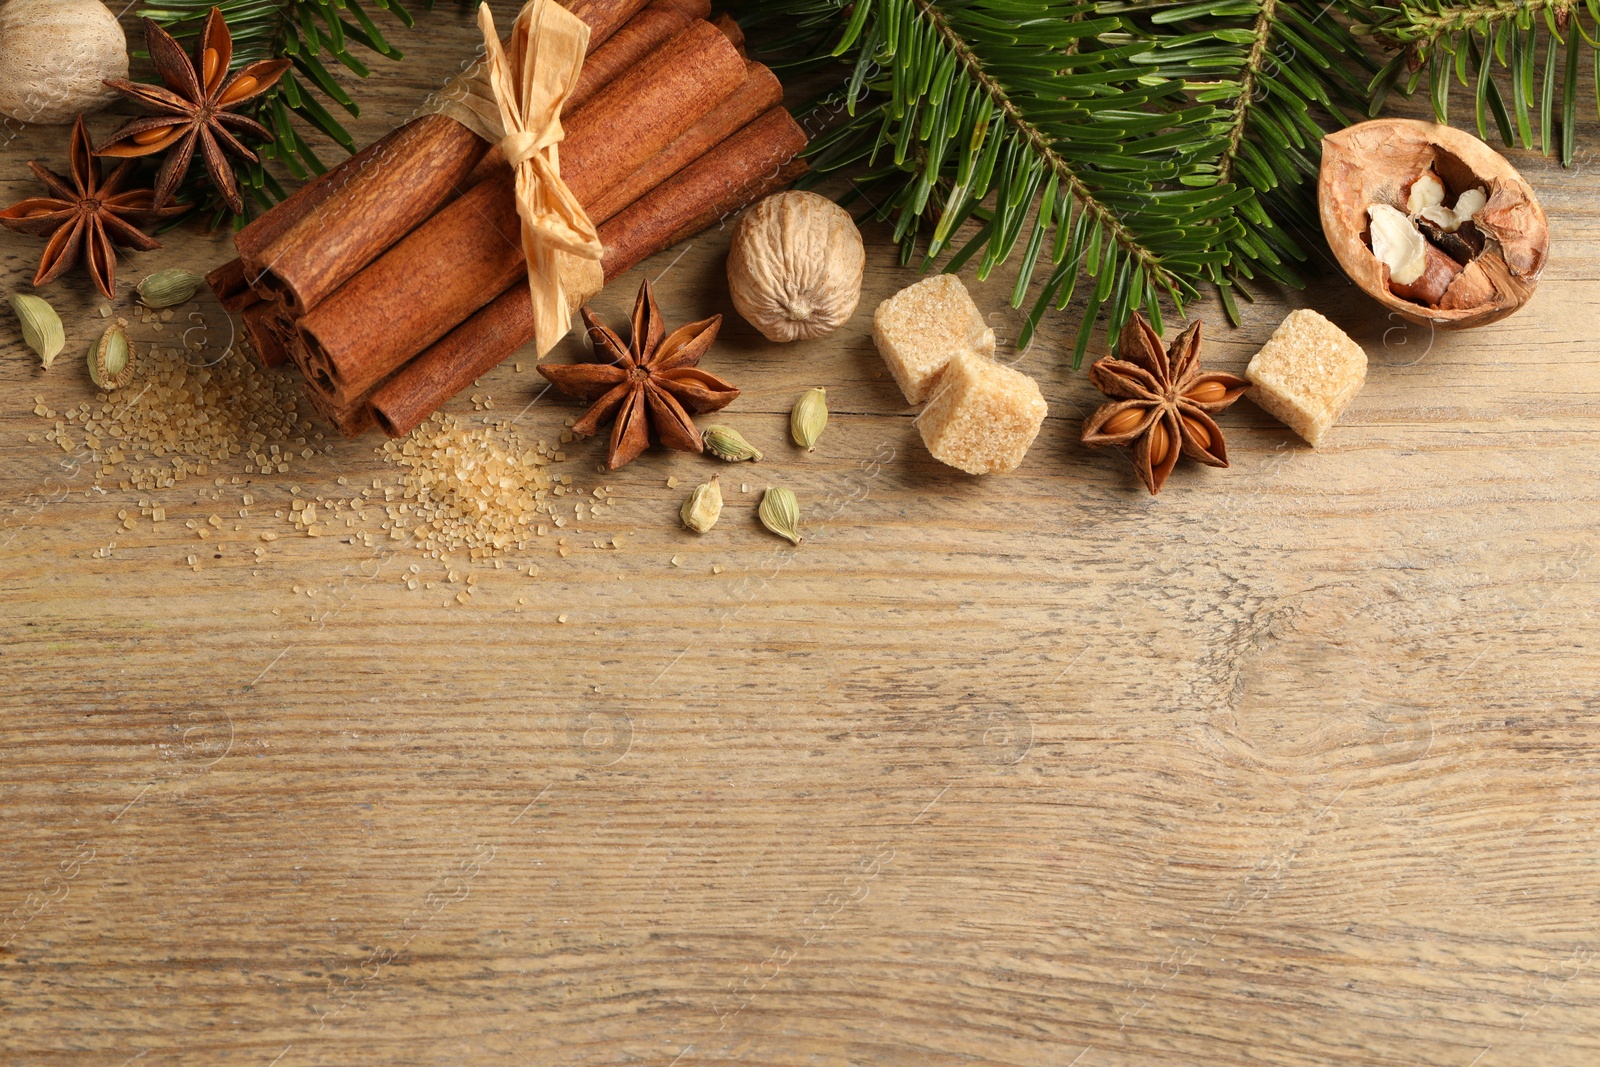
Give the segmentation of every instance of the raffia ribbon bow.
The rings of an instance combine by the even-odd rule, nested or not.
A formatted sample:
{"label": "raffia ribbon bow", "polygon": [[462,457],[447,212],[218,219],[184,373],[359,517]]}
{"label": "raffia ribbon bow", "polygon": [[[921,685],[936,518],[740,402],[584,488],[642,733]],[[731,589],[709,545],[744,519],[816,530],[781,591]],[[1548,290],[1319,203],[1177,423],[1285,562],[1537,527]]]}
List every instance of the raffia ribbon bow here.
{"label": "raffia ribbon bow", "polygon": [[516,18],[507,47],[502,47],[488,3],[479,6],[478,21],[486,46],[488,83],[499,111],[501,151],[515,172],[517,208],[521,223],[521,245],[527,262],[539,357],[549,352],[570,329],[570,312],[563,282],[563,255],[594,262],[585,265],[595,272],[604,250],[593,223],[560,176],[558,145],[566,136],[560,120],[562,108],[577,84],[589,38],[589,26],[553,0],[530,0]]}

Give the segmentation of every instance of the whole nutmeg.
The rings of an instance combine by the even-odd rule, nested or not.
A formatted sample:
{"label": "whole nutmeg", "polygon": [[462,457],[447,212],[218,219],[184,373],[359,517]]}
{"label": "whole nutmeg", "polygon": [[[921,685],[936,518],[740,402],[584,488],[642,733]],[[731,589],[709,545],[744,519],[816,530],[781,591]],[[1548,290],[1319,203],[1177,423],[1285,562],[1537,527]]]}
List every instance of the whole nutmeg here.
{"label": "whole nutmeg", "polygon": [[866,257],[861,235],[849,213],[827,198],[809,192],[787,191],[765,198],[742,217],[735,230],[728,260],[728,277],[732,300],[739,313],[771,341],[783,342],[824,336],[848,321],[859,303]]}
{"label": "whole nutmeg", "polygon": [[99,110],[117,95],[104,86],[103,79],[127,79],[129,70],[128,43],[115,15],[99,0],[9,0],[0,11],[0,113],[25,123],[56,124],[73,121],[77,115]]}
{"label": "whole nutmeg", "polygon": [[1548,257],[1548,219],[1532,190],[1508,161],[1476,137],[1448,126],[1405,118],[1362,122],[1323,138],[1318,191],[1321,220],[1328,243],[1346,274],[1369,295],[1406,320],[1443,329],[1467,328],[1494,322],[1518,310],[1531,298]]}

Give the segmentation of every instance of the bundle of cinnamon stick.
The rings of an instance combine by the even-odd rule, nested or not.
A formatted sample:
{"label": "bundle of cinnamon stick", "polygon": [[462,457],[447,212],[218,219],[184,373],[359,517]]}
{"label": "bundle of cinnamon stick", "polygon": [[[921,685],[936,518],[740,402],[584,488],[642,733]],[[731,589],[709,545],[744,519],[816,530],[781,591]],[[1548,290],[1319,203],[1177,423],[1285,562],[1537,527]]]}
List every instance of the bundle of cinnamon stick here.
{"label": "bundle of cinnamon stick", "polygon": [[[409,123],[310,183],[236,234],[238,257],[207,277],[226,309],[240,314],[251,345],[269,367],[293,360],[312,406],[347,437],[377,426],[392,437],[405,435],[476,378],[533,339],[534,323],[514,199],[514,175],[498,150],[451,117],[430,114]],[[725,16],[709,22],[709,0],[565,0],[565,6],[591,27],[589,50],[579,83],[563,111],[562,177],[600,231],[606,281],[793,181],[804,171],[805,133],[781,105],[781,87],[769,68],[745,58],[738,26]]]}

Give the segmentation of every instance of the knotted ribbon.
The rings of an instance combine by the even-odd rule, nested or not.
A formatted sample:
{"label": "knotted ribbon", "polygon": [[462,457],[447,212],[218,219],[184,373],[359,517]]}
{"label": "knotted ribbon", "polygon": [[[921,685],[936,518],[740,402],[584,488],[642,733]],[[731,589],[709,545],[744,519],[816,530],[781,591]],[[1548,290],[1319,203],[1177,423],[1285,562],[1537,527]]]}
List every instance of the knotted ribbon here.
{"label": "knotted ribbon", "polygon": [[515,173],[516,203],[536,329],[535,340],[538,356],[546,355],[569,330],[571,309],[566,288],[568,278],[576,281],[583,298],[597,291],[603,249],[595,227],[561,177],[558,145],[566,137],[559,115],[576,86],[589,40],[589,26],[554,0],[528,0],[516,19],[503,47],[487,2],[479,5],[478,24],[484,38],[487,60],[436,97],[431,109],[455,118],[499,147]]}

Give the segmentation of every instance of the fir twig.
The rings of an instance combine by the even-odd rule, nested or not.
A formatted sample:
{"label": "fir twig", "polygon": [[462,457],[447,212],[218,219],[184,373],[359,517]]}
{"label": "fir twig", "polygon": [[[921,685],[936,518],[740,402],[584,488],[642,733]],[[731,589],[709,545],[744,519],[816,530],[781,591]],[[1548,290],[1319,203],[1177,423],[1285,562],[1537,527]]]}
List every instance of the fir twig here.
{"label": "fir twig", "polygon": [[1214,147],[1195,151],[1203,157],[1215,152],[1215,165],[1200,163],[1185,184],[1211,183],[1243,192],[1234,211],[1239,227],[1231,239],[1229,263],[1215,275],[1229,318],[1238,321],[1233,291],[1242,280],[1260,279],[1295,287],[1303,284],[1296,266],[1322,241],[1311,188],[1320,162],[1320,141],[1329,123],[1340,127],[1361,116],[1366,106],[1365,83],[1378,69],[1338,17],[1333,3],[1316,6],[1295,0],[1217,0],[1192,4],[1166,0],[1101,3],[1098,11],[1123,15],[1132,31],[1160,41],[1159,48],[1134,60],[1186,85],[1186,94],[1225,109],[1224,133]]}
{"label": "fir twig", "polygon": [[[1596,94],[1600,89],[1600,7],[1571,0],[1422,0],[1389,4],[1378,0],[1346,0],[1355,32],[1372,36],[1396,53],[1372,80],[1370,114],[1376,115],[1391,91],[1409,95],[1426,83],[1437,119],[1448,123],[1451,80],[1474,93],[1474,118],[1479,136],[1487,141],[1491,117],[1504,144],[1551,154],[1555,150],[1564,166],[1573,163],[1580,61],[1592,67]],[[1509,85],[1511,98],[1509,110],[1496,77],[1497,71]]]}
{"label": "fir twig", "polygon": [[837,55],[849,65],[840,93],[850,118],[813,144],[812,163],[818,174],[846,174],[879,217],[894,220],[905,262],[920,256],[925,269],[943,257],[956,230],[973,220],[977,232],[942,264],[950,272],[975,259],[980,280],[1015,254],[1021,257],[1011,303],[1020,307],[1044,268],[1018,346],[1028,344],[1045,309],[1068,307],[1081,280],[1088,294],[1072,360],[1081,361],[1098,320],[1114,338],[1135,309],[1160,324],[1163,294],[1180,313],[1206,280],[1218,283],[1231,314],[1238,281],[1257,277],[1297,285],[1291,263],[1306,254],[1288,230],[1318,231],[1305,191],[1324,123],[1362,111],[1367,73],[1351,73],[1362,54],[1346,30],[1299,0],[1087,0],[765,0],[750,4],[749,29],[780,22],[788,31],[782,44]]}

